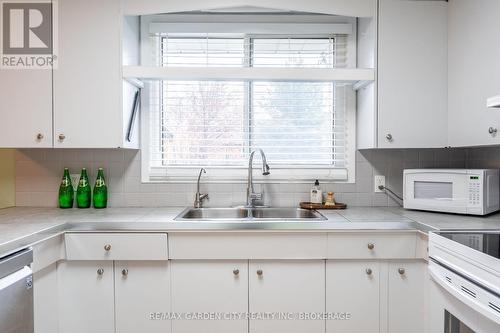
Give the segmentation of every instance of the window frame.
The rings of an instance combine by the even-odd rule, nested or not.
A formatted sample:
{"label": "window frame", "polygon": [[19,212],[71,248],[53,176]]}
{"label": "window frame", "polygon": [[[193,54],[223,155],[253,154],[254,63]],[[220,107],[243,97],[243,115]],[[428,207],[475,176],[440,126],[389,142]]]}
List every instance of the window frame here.
{"label": "window frame", "polygon": [[[312,180],[317,179],[329,182],[354,183],[355,177],[356,125],[356,93],[352,91],[346,95],[346,121],[347,126],[346,131],[348,138],[346,147],[347,153],[346,168],[336,168],[329,166],[313,165],[309,166],[297,165],[271,165],[271,174],[263,177],[260,173],[254,172],[254,181],[258,183],[268,183],[285,181],[293,183],[308,183]],[[195,183],[199,169],[203,167],[208,171],[204,178],[204,182],[221,183],[245,183],[247,179],[248,166],[173,166],[151,167],[150,162],[150,112],[141,112],[141,172],[142,182],[175,183]],[[156,46],[152,44],[149,32],[151,25],[163,22],[170,22],[172,15],[166,14],[141,17],[141,65],[147,66],[158,65],[151,62],[153,50]],[[247,34],[244,38],[325,38],[332,37],[324,34],[308,34],[302,35],[262,34]],[[336,21],[345,23],[346,19],[352,25],[353,33],[348,36],[348,53],[356,55],[355,31],[356,27],[354,18],[341,18],[331,17]],[[149,84],[146,84],[141,95],[141,103],[146,111],[149,105]],[[348,58],[348,68],[355,68],[356,56]],[[287,16],[280,15],[272,19],[280,19]],[[183,15],[174,15],[177,19]],[[258,161],[254,161],[256,166]]]}

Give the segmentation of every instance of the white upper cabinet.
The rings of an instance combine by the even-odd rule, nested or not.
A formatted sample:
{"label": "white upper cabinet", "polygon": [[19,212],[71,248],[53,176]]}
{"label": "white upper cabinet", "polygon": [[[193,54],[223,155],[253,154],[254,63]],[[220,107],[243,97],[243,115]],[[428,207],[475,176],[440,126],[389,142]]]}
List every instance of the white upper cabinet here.
{"label": "white upper cabinet", "polygon": [[126,139],[135,95],[138,88],[122,80],[122,64],[136,65],[138,61],[139,27],[139,19],[125,19],[122,14],[122,0],[61,0],[55,3],[57,16],[53,26],[56,31],[54,42],[54,48],[57,62],[53,69],[0,69],[0,93],[2,121],[0,123],[0,148],[8,147],[21,148],[29,147],[82,148],[138,148],[138,123],[134,124],[130,142]]}
{"label": "white upper cabinet", "polygon": [[0,69],[0,148],[24,148],[37,147],[41,148],[52,147],[52,71],[49,69]]}
{"label": "white upper cabinet", "polygon": [[54,146],[68,148],[108,148],[127,147],[124,128],[127,127],[128,119],[127,112],[123,112],[124,101],[121,69],[122,65],[122,27],[121,0],[102,1],[98,0],[59,0],[58,5],[59,44],[58,67],[54,72]]}
{"label": "white upper cabinet", "polygon": [[378,33],[378,127],[377,136],[378,148],[399,148],[442,147],[447,145],[447,3],[443,1],[419,1],[379,0]]}
{"label": "white upper cabinet", "polygon": [[500,28],[500,21],[497,16],[500,11],[500,0],[478,0],[474,1],[462,0],[450,0],[448,5],[449,9],[449,79],[448,92],[449,114],[449,142],[451,146],[496,145],[500,144],[500,136],[496,128],[500,128],[500,110],[496,108],[487,108],[486,103],[489,98],[500,94],[500,44],[498,40]]}

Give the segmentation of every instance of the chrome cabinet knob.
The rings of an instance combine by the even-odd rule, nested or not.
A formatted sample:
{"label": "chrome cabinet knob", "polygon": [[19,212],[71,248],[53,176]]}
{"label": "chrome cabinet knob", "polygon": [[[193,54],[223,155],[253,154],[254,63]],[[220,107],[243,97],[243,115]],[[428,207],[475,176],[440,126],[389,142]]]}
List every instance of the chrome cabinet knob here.
{"label": "chrome cabinet knob", "polygon": [[369,243],[368,242],[367,247],[369,250],[373,250],[375,246],[373,243]]}
{"label": "chrome cabinet knob", "polygon": [[258,271],[256,272],[259,277],[261,277],[263,275],[263,271],[259,269],[260,270],[256,270]]}
{"label": "chrome cabinet knob", "polygon": [[111,245],[110,244],[107,244],[104,246],[104,250],[108,252],[111,250]]}
{"label": "chrome cabinet knob", "polygon": [[129,272],[128,269],[125,268],[124,270],[123,268],[121,272],[123,277],[127,277]]}
{"label": "chrome cabinet knob", "polygon": [[491,127],[490,126],[488,130],[489,134],[494,135],[496,134],[498,130],[496,129],[498,128]]}
{"label": "chrome cabinet knob", "polygon": [[63,134],[59,134],[58,139],[59,137],[59,141],[61,141],[61,142],[65,140],[66,136]]}
{"label": "chrome cabinet knob", "polygon": [[388,133],[387,135],[386,133],[386,140],[390,142],[391,140],[392,142],[393,138],[392,134]]}
{"label": "chrome cabinet knob", "polygon": [[404,268],[400,268],[399,267],[398,272],[400,275],[404,275],[405,273],[405,269]]}
{"label": "chrome cabinet knob", "polygon": [[239,269],[234,269],[233,272],[234,275],[237,276],[238,276],[240,272]]}
{"label": "chrome cabinet knob", "polygon": [[38,133],[36,137],[37,140],[40,141],[44,138],[44,135],[42,133]]}
{"label": "chrome cabinet knob", "polygon": [[103,268],[99,268],[97,271],[97,273],[100,277],[101,276],[104,274],[104,269]]}
{"label": "chrome cabinet knob", "polygon": [[373,272],[371,268],[367,268],[365,271],[367,275],[370,275],[368,276],[372,275]]}

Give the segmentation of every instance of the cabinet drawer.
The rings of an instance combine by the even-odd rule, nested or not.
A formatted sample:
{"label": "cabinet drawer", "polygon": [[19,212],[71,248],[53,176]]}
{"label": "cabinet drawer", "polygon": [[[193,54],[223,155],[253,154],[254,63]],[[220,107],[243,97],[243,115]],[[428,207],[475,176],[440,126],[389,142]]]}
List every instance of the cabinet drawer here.
{"label": "cabinet drawer", "polygon": [[372,258],[377,259],[414,258],[416,255],[416,233],[392,233],[388,234],[368,233],[342,233],[329,233],[328,236],[327,254],[329,259],[368,259]]}
{"label": "cabinet drawer", "polygon": [[167,234],[128,234],[106,233],[97,234],[95,233],[69,233],[65,235],[65,243],[67,260],[168,260],[167,239]]}
{"label": "cabinet drawer", "polygon": [[324,259],[326,254],[326,234],[322,233],[311,234],[291,233],[284,232],[276,233],[237,233],[230,232],[226,233],[173,233],[169,234],[169,250],[171,259]]}

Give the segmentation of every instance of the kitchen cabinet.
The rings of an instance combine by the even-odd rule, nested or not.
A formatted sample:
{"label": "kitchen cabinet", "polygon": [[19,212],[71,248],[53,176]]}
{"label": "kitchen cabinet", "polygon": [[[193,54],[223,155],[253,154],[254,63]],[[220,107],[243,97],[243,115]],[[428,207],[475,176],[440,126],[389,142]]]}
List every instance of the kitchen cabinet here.
{"label": "kitchen cabinet", "polygon": [[54,72],[53,82],[54,88],[54,146],[66,148],[109,148],[124,147],[128,145],[125,141],[124,130],[128,120],[127,113],[122,111],[123,93],[121,46],[122,33],[121,0],[102,1],[98,0],[59,0],[58,4],[59,46],[58,67]]}
{"label": "kitchen cabinet", "polygon": [[[245,314],[248,310],[248,260],[234,260],[230,261],[218,260],[199,261],[195,260],[190,261],[174,260],[171,266],[172,272],[171,276],[172,304],[172,311],[179,314],[186,313],[238,313]],[[248,321],[244,318],[237,320],[191,320],[182,317],[181,320],[172,320],[172,332],[179,333],[203,332],[208,333],[248,333]]]}
{"label": "kitchen cabinet", "polygon": [[328,260],[326,263],[326,312],[340,315],[345,314],[350,314],[350,319],[344,319],[326,320],[326,333],[332,333],[340,332],[345,333],[372,332],[374,333],[379,332],[380,314],[380,265],[378,261],[336,261]]}
{"label": "kitchen cabinet", "polygon": [[[361,31],[366,31],[358,41],[359,50],[367,50],[366,43],[377,49],[376,61],[377,75],[376,86],[371,85],[358,91],[358,148],[427,148],[447,146],[447,1],[420,1],[380,0],[377,20],[371,20],[368,25],[365,21]],[[376,37],[368,38],[370,29],[374,30],[378,23],[378,31]],[[368,62],[364,58],[369,52],[360,53],[360,62]]]}
{"label": "kitchen cabinet", "polygon": [[114,277],[115,303],[116,333],[135,333],[143,331],[150,333],[168,333],[172,330],[170,320],[160,316],[153,316],[154,313],[166,314],[170,312],[170,274],[168,261],[115,261],[115,279]]}
{"label": "kitchen cabinet", "polygon": [[58,299],[54,296],[58,294],[57,275],[57,265],[54,263],[38,271],[34,272],[33,277],[34,322],[34,333],[57,333],[59,324],[58,319]]}
{"label": "kitchen cabinet", "polygon": [[0,83],[2,87],[0,94],[2,118],[0,125],[0,148],[135,148],[139,147],[138,122],[140,117],[136,117],[131,141],[126,140],[134,97],[138,87],[122,79],[122,64],[133,65],[138,63],[139,20],[122,17],[122,0],[101,1],[97,0],[59,0],[57,4],[57,28],[56,51],[57,62],[53,69],[18,69],[1,70]]}
{"label": "kitchen cabinet", "polygon": [[[294,260],[286,261],[264,260],[251,260],[249,264],[249,313],[280,313],[288,315],[305,314],[323,314],[325,310],[325,260]],[[278,332],[296,333],[295,332],[321,333],[325,332],[325,321],[321,319],[300,320],[249,320],[249,333]]]}
{"label": "kitchen cabinet", "polygon": [[388,263],[387,302],[387,333],[394,333],[404,332],[409,333],[417,333],[426,332],[426,315],[425,311],[426,307],[426,263],[422,262],[398,261]]}
{"label": "kitchen cabinet", "polygon": [[57,268],[58,294],[59,302],[59,333],[107,333],[114,332],[114,286],[113,261],[63,261],[58,263]]}
{"label": "kitchen cabinet", "polygon": [[500,2],[495,0],[478,0],[474,1],[460,0],[450,0],[448,4],[449,9],[448,80],[449,145],[454,146],[469,146],[496,145],[500,144],[500,135],[498,131],[500,127],[500,109],[486,108],[487,98],[500,94],[500,45],[497,41],[500,28],[500,22],[497,15],[500,11]]}
{"label": "kitchen cabinet", "polygon": [[0,69],[0,99],[1,103],[0,112],[1,119],[0,124],[0,148],[43,148],[52,147],[52,71],[49,69]]}

